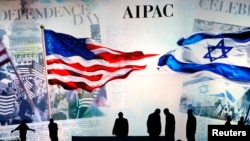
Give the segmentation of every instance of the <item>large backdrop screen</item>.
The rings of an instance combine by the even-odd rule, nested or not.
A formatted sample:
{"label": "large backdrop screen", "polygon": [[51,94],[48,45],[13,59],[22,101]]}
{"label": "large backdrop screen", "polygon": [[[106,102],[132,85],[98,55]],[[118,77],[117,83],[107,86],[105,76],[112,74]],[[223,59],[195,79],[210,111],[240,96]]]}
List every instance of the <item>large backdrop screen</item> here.
{"label": "large backdrop screen", "polygon": [[27,140],[40,141],[49,140],[48,122],[52,117],[59,126],[58,135],[60,141],[70,141],[72,136],[112,136],[112,129],[119,112],[123,112],[124,116],[129,122],[129,136],[148,136],[146,123],[149,114],[157,108],[161,109],[162,136],[164,135],[165,119],[163,109],[167,108],[175,115],[176,125],[175,139],[186,140],[185,129],[187,118],[187,110],[192,108],[197,119],[197,126],[196,139],[200,141],[207,141],[207,124],[224,124],[228,115],[232,117],[232,124],[236,124],[240,117],[248,118],[250,96],[249,89],[249,44],[248,31],[250,2],[246,0],[219,0],[215,1],[211,0],[106,0],[0,0],[0,62],[1,66],[0,71],[0,140],[12,140],[19,137],[19,132],[10,133],[24,118],[29,126],[38,132],[28,132]]}

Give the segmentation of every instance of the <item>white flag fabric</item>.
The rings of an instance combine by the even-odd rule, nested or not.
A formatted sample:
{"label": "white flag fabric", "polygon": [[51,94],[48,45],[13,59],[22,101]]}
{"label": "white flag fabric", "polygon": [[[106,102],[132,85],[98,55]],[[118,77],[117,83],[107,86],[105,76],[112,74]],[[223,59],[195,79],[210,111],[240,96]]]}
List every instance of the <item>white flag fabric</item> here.
{"label": "white flag fabric", "polygon": [[245,30],[233,33],[222,33],[218,34],[207,32],[198,33],[194,34],[187,38],[181,38],[176,44],[180,46],[174,50],[172,50],[167,53],[159,58],[158,65],[160,67],[166,66],[174,71],[179,72],[190,73],[194,73],[202,71],[209,71],[222,76],[226,78],[231,80],[236,81],[250,82],[250,63],[249,59],[250,53],[250,30]]}

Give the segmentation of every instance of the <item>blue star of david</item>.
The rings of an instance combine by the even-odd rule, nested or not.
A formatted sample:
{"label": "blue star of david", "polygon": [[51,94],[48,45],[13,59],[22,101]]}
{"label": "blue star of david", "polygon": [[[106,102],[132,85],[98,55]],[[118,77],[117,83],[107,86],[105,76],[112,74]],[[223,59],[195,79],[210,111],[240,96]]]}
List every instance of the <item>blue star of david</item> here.
{"label": "blue star of david", "polygon": [[206,94],[208,91],[209,93],[208,86],[209,85],[201,84],[203,85],[199,86],[199,93],[202,94]]}
{"label": "blue star of david", "polygon": [[[227,54],[233,47],[226,46],[224,45],[224,41],[223,39],[215,46],[210,46],[209,44],[208,49],[208,51],[203,58],[207,58],[211,61],[209,62],[212,62],[217,59],[226,58],[228,57]],[[213,57],[212,54],[212,52],[216,49],[220,49],[221,51],[221,55],[217,57]]]}

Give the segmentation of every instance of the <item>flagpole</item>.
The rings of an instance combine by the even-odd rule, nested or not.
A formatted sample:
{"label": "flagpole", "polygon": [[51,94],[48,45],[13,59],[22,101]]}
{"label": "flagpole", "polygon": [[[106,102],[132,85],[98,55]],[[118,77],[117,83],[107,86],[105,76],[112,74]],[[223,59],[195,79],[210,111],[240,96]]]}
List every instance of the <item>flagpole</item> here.
{"label": "flagpole", "polygon": [[248,121],[247,120],[250,108],[250,104],[247,111],[247,112],[245,116],[244,122]]}
{"label": "flagpole", "polygon": [[23,83],[21,78],[18,73],[16,68],[12,60],[12,59],[8,53],[7,51],[7,55],[9,56],[9,61],[13,68],[13,70],[14,70],[17,77],[20,82],[21,85],[25,92],[27,99],[30,104],[32,109],[33,109],[34,112],[37,117],[38,120],[41,121],[40,116],[38,118],[38,115],[36,114],[38,114],[36,110],[35,105],[32,100],[31,100],[29,96],[26,88]]}
{"label": "flagpole", "polygon": [[44,37],[44,26],[42,25],[40,26],[41,30],[42,38],[43,54],[43,56],[44,60],[43,58],[45,67],[45,71],[46,75],[45,73],[46,79],[47,92],[48,106],[48,113],[50,119],[51,117],[51,105],[50,96],[49,87],[47,75],[48,73],[47,74],[47,69],[46,54],[45,56],[46,51]]}

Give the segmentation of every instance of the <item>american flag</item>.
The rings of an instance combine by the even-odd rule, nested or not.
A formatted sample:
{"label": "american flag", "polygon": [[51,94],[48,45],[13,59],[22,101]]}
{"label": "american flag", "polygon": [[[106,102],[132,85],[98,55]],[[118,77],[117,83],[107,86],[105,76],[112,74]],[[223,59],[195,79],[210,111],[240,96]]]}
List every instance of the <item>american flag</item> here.
{"label": "american flag", "polygon": [[77,95],[81,95],[79,97],[78,103],[78,106],[79,108],[84,107],[91,107],[89,106],[93,103],[94,99],[98,96],[98,93],[92,93],[84,91],[85,92],[81,92],[83,93]]}
{"label": "american flag", "polygon": [[2,42],[1,40],[0,43],[0,66],[1,66],[9,62],[10,60],[9,56],[5,47]]}
{"label": "american flag", "polygon": [[[6,115],[13,114],[15,109],[15,105],[16,95],[14,93],[10,94],[6,94],[8,93],[3,91],[2,92],[0,95],[0,115]],[[2,42],[1,40],[0,43],[0,66],[1,66],[9,62],[10,60],[10,58],[5,47]]]}
{"label": "american flag", "polygon": [[26,86],[26,91],[30,98],[33,99],[35,96],[32,90],[33,86],[33,83],[28,80],[27,79],[24,83],[25,88]]}
{"label": "american flag", "polygon": [[7,94],[7,93],[5,94],[0,94],[0,108],[1,106],[0,111],[0,115],[6,115],[13,114],[15,110],[16,97],[15,93],[11,94]]}
{"label": "american flag", "polygon": [[26,75],[30,75],[31,74],[30,70],[30,66],[26,65],[22,65],[24,66],[18,66],[16,67],[17,71],[18,74],[22,76]]}
{"label": "american flag", "polygon": [[62,33],[58,33],[51,30],[44,29],[44,38],[46,51],[47,71],[48,75],[47,76],[49,84],[53,85],[57,84],[61,85],[65,89],[73,90],[79,88],[83,89],[90,92],[105,85],[107,83],[112,80],[119,79],[123,79],[127,77],[130,73],[136,70],[142,70],[146,68],[146,65],[141,65],[136,62],[145,58],[155,56],[158,54],[145,54],[140,51],[128,52],[124,52],[104,47],[96,43],[92,40],[88,38],[76,38],[70,35]]}
{"label": "american flag", "polygon": [[37,62],[33,60],[32,61],[32,66],[31,73],[32,73],[34,77],[40,78],[41,80],[45,80],[46,76],[45,71],[45,67]]}

